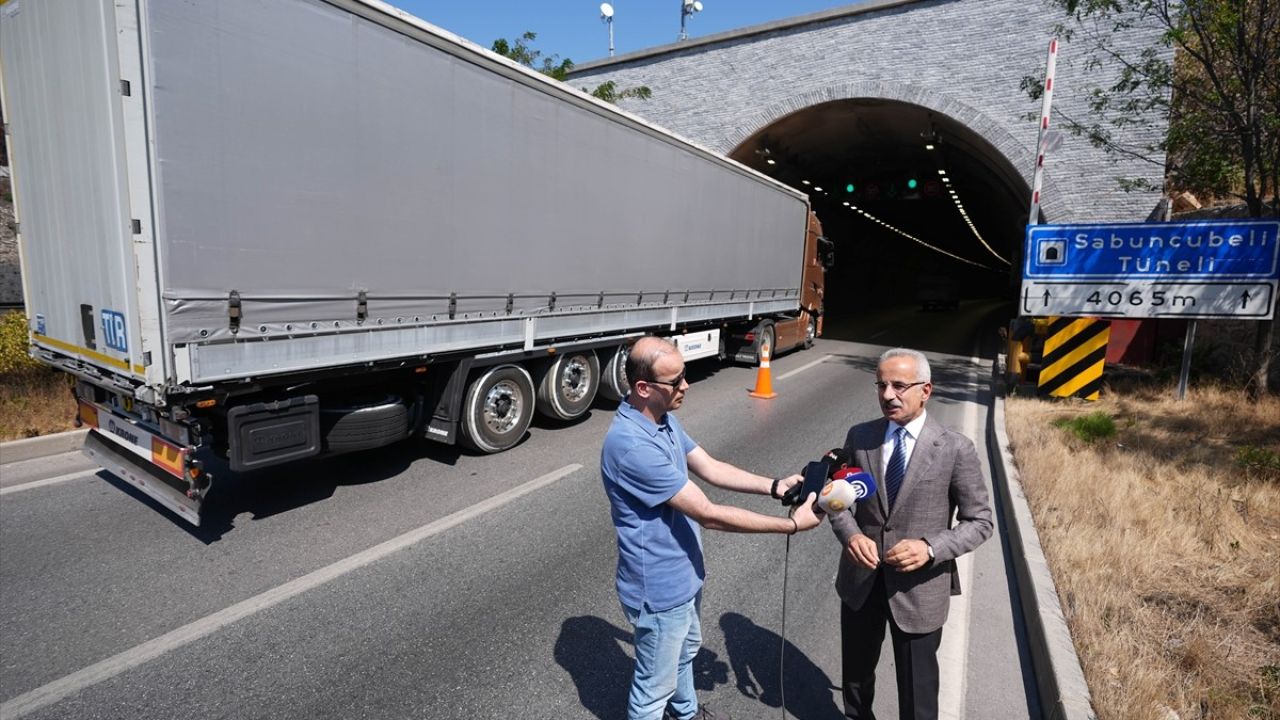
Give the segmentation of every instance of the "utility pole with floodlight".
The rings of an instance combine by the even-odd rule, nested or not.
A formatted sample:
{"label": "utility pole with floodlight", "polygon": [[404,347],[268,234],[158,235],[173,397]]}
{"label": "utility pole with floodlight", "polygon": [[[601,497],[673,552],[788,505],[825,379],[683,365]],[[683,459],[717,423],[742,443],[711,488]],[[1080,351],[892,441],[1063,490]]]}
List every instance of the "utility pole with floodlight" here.
{"label": "utility pole with floodlight", "polygon": [[609,41],[608,53],[610,58],[614,56],[614,33],[613,28],[614,8],[610,3],[606,2],[600,5],[600,19],[608,25]]}
{"label": "utility pole with floodlight", "polygon": [[702,10],[703,6],[701,0],[681,0],[681,19],[679,41],[684,41],[688,39],[688,35],[686,31],[686,21],[687,17]]}

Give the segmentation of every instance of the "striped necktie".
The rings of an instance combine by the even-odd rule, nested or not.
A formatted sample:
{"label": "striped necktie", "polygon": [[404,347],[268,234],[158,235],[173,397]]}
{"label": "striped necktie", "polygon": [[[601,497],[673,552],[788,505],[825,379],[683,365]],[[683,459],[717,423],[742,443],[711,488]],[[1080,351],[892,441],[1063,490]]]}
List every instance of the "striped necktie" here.
{"label": "striped necktie", "polygon": [[905,475],[906,465],[905,437],[906,431],[904,427],[899,427],[894,434],[894,447],[889,461],[886,468],[885,479],[885,486],[890,510],[892,510]]}

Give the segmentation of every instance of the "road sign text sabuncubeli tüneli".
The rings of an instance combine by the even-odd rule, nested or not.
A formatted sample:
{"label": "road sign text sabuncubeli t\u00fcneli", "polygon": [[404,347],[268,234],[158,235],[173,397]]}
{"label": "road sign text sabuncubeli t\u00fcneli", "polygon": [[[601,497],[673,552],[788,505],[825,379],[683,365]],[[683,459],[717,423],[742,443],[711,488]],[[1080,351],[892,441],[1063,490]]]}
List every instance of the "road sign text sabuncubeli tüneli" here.
{"label": "road sign text sabuncubeli t\u00fcneli", "polygon": [[[1037,315],[1058,314],[1121,317],[1234,317],[1264,319],[1272,316],[1280,270],[1280,221],[1231,220],[1204,222],[1091,225],[1050,225],[1028,226],[1025,246],[1022,314]],[[1125,302],[1109,302],[1121,296]]]}

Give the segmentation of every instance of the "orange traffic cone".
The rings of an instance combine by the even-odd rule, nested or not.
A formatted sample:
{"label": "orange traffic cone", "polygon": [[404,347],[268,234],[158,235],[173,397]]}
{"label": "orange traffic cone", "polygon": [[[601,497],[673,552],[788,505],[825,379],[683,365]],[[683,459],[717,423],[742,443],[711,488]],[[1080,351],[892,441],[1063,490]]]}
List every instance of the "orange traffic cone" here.
{"label": "orange traffic cone", "polygon": [[760,351],[761,360],[757,375],[755,388],[748,393],[752,397],[762,399],[773,399],[778,395],[773,391],[770,364],[770,353],[771,349],[768,344],[763,344]]}

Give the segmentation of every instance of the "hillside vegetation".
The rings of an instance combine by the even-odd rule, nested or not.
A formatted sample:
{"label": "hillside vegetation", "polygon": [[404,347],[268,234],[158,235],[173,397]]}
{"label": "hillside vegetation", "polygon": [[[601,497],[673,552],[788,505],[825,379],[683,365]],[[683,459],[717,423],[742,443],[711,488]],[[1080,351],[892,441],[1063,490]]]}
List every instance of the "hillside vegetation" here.
{"label": "hillside vegetation", "polygon": [[1193,388],[1184,402],[1175,401],[1172,387],[1162,386],[1108,391],[1098,403],[1062,402],[1013,397],[1006,402],[1006,422],[1012,449],[1100,720],[1179,720],[1222,718],[1280,720],[1280,398],[1271,396],[1251,405],[1239,389]]}

